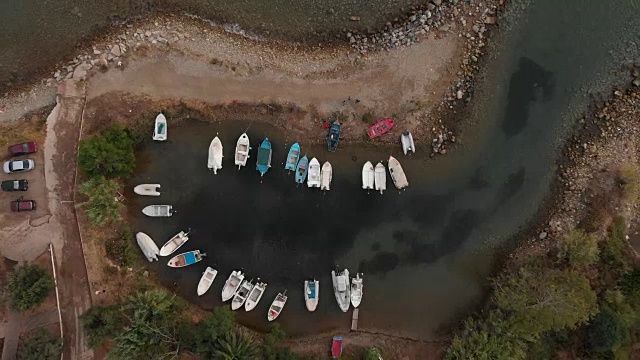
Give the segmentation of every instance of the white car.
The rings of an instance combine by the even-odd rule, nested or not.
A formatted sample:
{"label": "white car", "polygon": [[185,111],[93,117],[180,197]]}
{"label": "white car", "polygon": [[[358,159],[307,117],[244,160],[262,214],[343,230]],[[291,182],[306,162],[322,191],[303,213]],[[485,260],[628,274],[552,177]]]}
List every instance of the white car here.
{"label": "white car", "polygon": [[3,168],[4,172],[8,174],[12,173],[25,172],[30,171],[34,169],[35,165],[34,161],[30,159],[26,159],[24,160],[9,160],[5,162]]}

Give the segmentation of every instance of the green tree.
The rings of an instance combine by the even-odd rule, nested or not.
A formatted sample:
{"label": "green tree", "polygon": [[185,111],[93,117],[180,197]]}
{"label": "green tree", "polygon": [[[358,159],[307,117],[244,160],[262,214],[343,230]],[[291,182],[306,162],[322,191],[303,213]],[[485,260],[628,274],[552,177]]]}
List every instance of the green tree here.
{"label": "green tree", "polygon": [[9,275],[8,287],[11,309],[18,311],[25,311],[33,308],[45,300],[54,286],[54,282],[52,276],[47,273],[43,268],[33,264],[23,264],[16,267],[14,271]]}
{"label": "green tree", "polygon": [[117,308],[113,306],[92,306],[86,313],[81,316],[81,321],[87,336],[87,342],[90,347],[94,347],[99,345],[107,338],[115,335],[122,326],[122,322],[123,320]]}
{"label": "green tree", "polygon": [[86,208],[86,214],[88,219],[93,226],[102,226],[113,221],[120,221],[121,217],[119,211],[125,207],[117,198],[121,188],[120,184],[115,179],[108,179],[102,176],[98,176],[91,179],[80,186],[80,192],[89,198],[87,201],[79,205]]}
{"label": "green tree", "polygon": [[575,229],[562,238],[558,246],[559,250],[558,256],[560,259],[568,261],[573,266],[585,266],[593,264],[598,260],[599,251],[597,240],[595,236],[579,229]]}
{"label": "green tree", "polygon": [[32,336],[18,349],[17,356],[17,360],[32,360],[55,359],[59,359],[61,355],[62,343],[61,339],[58,338],[46,330],[40,329]]}
{"label": "green tree", "polygon": [[637,268],[625,274],[622,278],[620,282],[620,286],[623,293],[626,298],[631,300],[640,304],[640,268]]}
{"label": "green tree", "polygon": [[233,332],[236,326],[235,315],[228,307],[218,307],[203,321],[194,326],[190,326],[182,332],[187,335],[183,339],[187,348],[207,359],[214,358],[219,347],[219,340],[226,334]]}
{"label": "green tree", "polygon": [[604,270],[611,272],[611,277],[617,280],[621,276],[629,270],[629,266],[626,251],[627,247],[626,232],[627,230],[625,218],[621,216],[616,216],[613,221],[609,229],[609,235],[607,239],[600,242],[601,252],[601,262],[609,268]]}
{"label": "green tree", "polygon": [[133,173],[135,166],[134,140],[127,129],[119,125],[115,125],[100,132],[89,139],[80,141],[79,150],[79,167],[83,170],[85,174],[91,177],[98,176],[104,176],[108,178],[116,178],[114,177],[129,178]]}
{"label": "green tree", "polygon": [[514,327],[524,338],[535,337],[546,331],[556,331],[566,328],[574,328],[578,325],[585,322],[597,312],[596,293],[591,289],[588,279],[576,271],[565,271],[554,269],[546,269],[535,266],[527,266],[520,269],[518,274],[504,274],[493,281],[495,303],[513,319]]}
{"label": "green tree", "polygon": [[587,344],[590,349],[597,352],[604,352],[613,351],[629,338],[629,329],[619,315],[606,305],[601,308],[599,312],[590,323],[587,329]]}
{"label": "green tree", "polygon": [[219,344],[219,348],[216,352],[217,358],[224,360],[254,360],[257,356],[257,350],[252,338],[247,333],[236,331],[234,331],[218,339]]}

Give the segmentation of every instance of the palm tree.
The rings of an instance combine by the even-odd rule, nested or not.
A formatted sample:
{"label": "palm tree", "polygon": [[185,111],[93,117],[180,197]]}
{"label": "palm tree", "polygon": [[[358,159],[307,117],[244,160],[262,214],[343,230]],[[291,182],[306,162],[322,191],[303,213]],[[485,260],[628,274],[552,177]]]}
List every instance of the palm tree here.
{"label": "palm tree", "polygon": [[216,352],[218,360],[254,360],[257,356],[257,352],[256,347],[251,336],[243,332],[235,331],[218,340],[219,349]]}

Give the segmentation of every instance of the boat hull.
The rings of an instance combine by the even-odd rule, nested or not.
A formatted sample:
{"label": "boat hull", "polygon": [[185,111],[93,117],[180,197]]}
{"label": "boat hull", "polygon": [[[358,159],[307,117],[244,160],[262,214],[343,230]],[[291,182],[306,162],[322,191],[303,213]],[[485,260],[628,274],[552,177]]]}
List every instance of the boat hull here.
{"label": "boat hull", "polygon": [[158,114],[155,120],[154,127],[154,132],[152,138],[153,140],[158,141],[166,141],[168,132],[167,129],[167,121],[165,116],[161,113],[159,114]]}
{"label": "boat hull", "polygon": [[385,189],[386,191],[386,170],[384,166],[385,165],[380,162],[376,165],[374,172],[375,172],[375,190],[380,191],[381,195]]}
{"label": "boat hull", "polygon": [[232,300],[231,307],[232,310],[236,310],[243,306],[250,293],[253,289],[254,285],[250,281],[244,280],[238,289],[234,296]]}
{"label": "boat hull", "polygon": [[140,184],[134,187],[134,192],[139,195],[146,196],[160,196],[160,192],[159,190],[161,186],[160,184]]}
{"label": "boat hull", "polygon": [[278,293],[278,294],[272,303],[269,309],[267,317],[268,321],[272,321],[274,320],[279,316],[283,309],[287,301],[286,290],[285,293]]}
{"label": "boat hull", "polygon": [[160,256],[167,256],[173,253],[186,243],[189,239],[188,235],[182,231],[173,237],[163,245],[159,252]]}
{"label": "boat hull", "polygon": [[390,131],[393,127],[395,123],[394,119],[389,118],[388,118],[381,120],[372,126],[368,129],[368,135],[370,139],[372,139],[380,136]]}
{"label": "boat hull", "polygon": [[411,133],[409,132],[403,132],[401,135],[401,142],[404,154],[406,156],[408,152],[412,152],[415,153],[415,147],[413,138]]}
{"label": "boat hull", "polygon": [[396,188],[399,190],[406,188],[409,184],[403,169],[400,164],[399,161],[392,156],[389,156],[389,171],[393,182]]}
{"label": "boat hull", "polygon": [[309,188],[314,187],[320,187],[320,174],[321,170],[320,165],[317,159],[313,158],[310,162],[309,165],[309,169],[308,173],[307,184]]}
{"label": "boat hull", "polygon": [[142,232],[136,233],[136,240],[140,248],[145,256],[150,263],[155,260],[158,261],[159,250],[157,246],[153,240],[146,234]]}
{"label": "boat hull", "polygon": [[361,274],[356,274],[356,277],[352,279],[351,284],[351,288],[350,301],[354,308],[357,308],[360,304],[362,299],[363,291],[363,280],[360,275]]}
{"label": "boat hull", "polygon": [[350,294],[349,273],[347,269],[340,273],[336,275],[335,271],[331,271],[332,279],[336,300],[340,308],[344,312],[348,312],[351,303],[350,300],[351,297]]}
{"label": "boat hull", "polygon": [[200,280],[197,287],[197,296],[201,296],[207,292],[210,288],[217,274],[217,270],[214,269],[210,267],[207,267]]}
{"label": "boat hull", "polygon": [[290,147],[285,165],[285,170],[293,171],[297,170],[296,169],[300,154],[300,147],[299,143],[296,142]]}
{"label": "boat hull", "polygon": [[206,254],[202,253],[198,250],[194,250],[177,255],[170,259],[166,266],[176,268],[180,268],[195,264],[203,259]]}
{"label": "boat hull", "polygon": [[258,153],[256,165],[256,170],[263,176],[269,169],[271,167],[272,149],[271,143],[269,141],[266,137],[261,144],[260,148],[258,149]]}
{"label": "boat hull", "polygon": [[243,133],[239,138],[236,145],[234,164],[239,167],[245,166],[247,161],[250,156],[249,152],[250,148],[250,142],[247,134]]}
{"label": "boat hull", "polygon": [[245,311],[252,311],[257,305],[263,296],[266,289],[267,285],[266,283],[257,283],[254,287],[249,294],[246,301],[244,305],[245,307]]}
{"label": "boat hull", "polygon": [[315,280],[311,281],[304,281],[304,290],[305,304],[308,311],[312,312],[316,310],[319,300],[319,281]]}
{"label": "boat hull", "polygon": [[296,183],[303,184],[307,176],[309,162],[307,156],[305,155],[300,159],[296,168],[295,179]]}
{"label": "boat hull", "polygon": [[208,168],[216,174],[219,169],[222,169],[223,151],[223,147],[220,139],[216,136],[210,144],[208,158]]}
{"label": "boat hull", "polygon": [[363,167],[362,174],[362,185],[363,189],[369,190],[370,189],[374,189],[374,181],[375,175],[374,168],[371,162],[367,161],[364,165]]}
{"label": "boat hull", "polygon": [[142,211],[146,216],[153,217],[171,217],[173,214],[172,206],[170,205],[151,205],[144,207]]}
{"label": "boat hull", "polygon": [[332,152],[336,151],[339,144],[341,130],[341,126],[340,122],[336,120],[331,126],[329,131],[329,135],[327,140],[328,144],[328,151]]}
{"label": "boat hull", "polygon": [[226,281],[223,287],[222,292],[222,301],[225,302],[233,298],[240,285],[244,279],[244,274],[240,271],[233,271],[229,277]]}
{"label": "boat hull", "polygon": [[321,190],[330,190],[330,187],[332,179],[332,167],[331,165],[328,161],[323,164],[321,172]]}

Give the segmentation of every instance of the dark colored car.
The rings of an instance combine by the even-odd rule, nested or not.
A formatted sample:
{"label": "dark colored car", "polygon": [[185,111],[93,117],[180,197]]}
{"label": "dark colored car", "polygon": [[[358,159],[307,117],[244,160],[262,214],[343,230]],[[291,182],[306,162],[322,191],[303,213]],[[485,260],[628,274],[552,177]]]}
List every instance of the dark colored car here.
{"label": "dark colored car", "polygon": [[12,145],[8,147],[8,150],[9,156],[16,156],[28,154],[37,152],[37,143],[33,141],[29,141],[31,142],[27,142],[19,144]]}
{"label": "dark colored car", "polygon": [[11,211],[16,212],[27,211],[31,211],[36,209],[36,205],[35,201],[31,200],[25,200],[22,196],[15,201],[10,202],[10,207]]}
{"label": "dark colored car", "polygon": [[28,181],[26,180],[5,180],[7,181],[2,181],[0,184],[0,188],[4,191],[27,191],[28,189]]}

